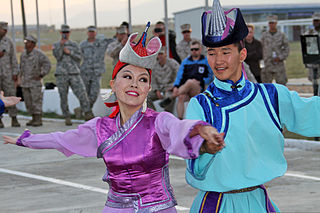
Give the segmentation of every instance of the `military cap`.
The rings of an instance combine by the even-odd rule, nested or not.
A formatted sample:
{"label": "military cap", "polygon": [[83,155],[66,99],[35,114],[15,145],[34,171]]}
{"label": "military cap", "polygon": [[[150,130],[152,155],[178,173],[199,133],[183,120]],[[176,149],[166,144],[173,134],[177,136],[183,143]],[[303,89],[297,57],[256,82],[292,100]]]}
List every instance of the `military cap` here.
{"label": "military cap", "polygon": [[272,22],[277,22],[278,20],[278,16],[276,15],[269,15],[267,18],[267,19],[269,23]]}
{"label": "military cap", "polygon": [[126,27],[122,25],[122,26],[116,28],[116,32],[119,34],[122,34],[127,33],[127,28]]}
{"label": "military cap", "polygon": [[97,30],[95,26],[91,25],[92,26],[88,26],[87,29],[88,31],[92,31],[96,32]]}
{"label": "military cap", "polygon": [[192,32],[191,25],[189,24],[184,24],[180,26],[181,30],[181,32],[188,32],[186,31],[191,32]]}
{"label": "military cap", "polygon": [[32,35],[28,35],[25,37],[25,41],[30,41],[34,43],[37,43],[37,39]]}
{"label": "military cap", "polygon": [[3,21],[0,21],[0,28],[4,29],[5,30],[9,29],[8,28],[8,23]]}
{"label": "military cap", "polygon": [[312,19],[315,20],[320,20],[320,12],[316,12],[312,15]]}
{"label": "military cap", "polygon": [[70,32],[70,28],[69,25],[65,24],[62,24],[61,27],[61,32]]}

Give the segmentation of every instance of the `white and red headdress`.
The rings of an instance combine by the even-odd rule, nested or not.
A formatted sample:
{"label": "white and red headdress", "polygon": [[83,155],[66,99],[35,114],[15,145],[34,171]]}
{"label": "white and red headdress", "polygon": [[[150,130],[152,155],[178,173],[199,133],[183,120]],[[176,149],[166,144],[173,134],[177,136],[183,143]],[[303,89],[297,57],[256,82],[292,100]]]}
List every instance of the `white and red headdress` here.
{"label": "white and red headdress", "polygon": [[[146,44],[147,32],[150,26],[150,22],[147,23],[146,28],[138,42],[136,44],[134,41],[138,35],[138,32],[134,33],[130,35],[127,42],[120,52],[119,55],[119,60],[115,66],[113,70],[112,79],[115,79],[116,75],[121,69],[130,64],[144,68],[149,72],[151,78],[152,69],[156,62],[158,54],[162,45],[160,40],[158,37],[154,37]],[[106,100],[105,105],[111,107],[116,106],[116,110],[108,117],[114,117],[119,111],[119,106],[117,101],[107,102]]]}

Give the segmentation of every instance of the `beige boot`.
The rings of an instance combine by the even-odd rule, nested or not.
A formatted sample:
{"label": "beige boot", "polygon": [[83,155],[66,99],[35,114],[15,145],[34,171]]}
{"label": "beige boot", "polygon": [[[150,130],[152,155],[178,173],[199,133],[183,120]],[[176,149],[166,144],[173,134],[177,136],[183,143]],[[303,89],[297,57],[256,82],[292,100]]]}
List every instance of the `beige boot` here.
{"label": "beige boot", "polygon": [[14,127],[20,127],[20,123],[18,121],[16,116],[15,116],[10,119],[12,119],[11,122],[11,126]]}
{"label": "beige boot", "polygon": [[4,128],[4,125],[1,119],[0,120],[0,128]]}
{"label": "beige boot", "polygon": [[32,126],[34,122],[35,119],[35,115],[32,115],[32,120],[31,120],[25,124],[28,126]]}
{"label": "beige boot", "polygon": [[92,120],[90,119],[94,118],[94,116],[92,112],[93,111],[88,111],[90,112],[85,112],[84,119],[85,117],[85,121]]}
{"label": "beige boot", "polygon": [[38,126],[42,126],[42,115],[40,114],[35,114],[34,116],[35,118],[32,126],[37,127]]}
{"label": "beige boot", "polygon": [[70,126],[72,125],[72,122],[70,117],[66,117],[65,120],[65,125]]}
{"label": "beige boot", "polygon": [[75,116],[77,119],[81,119],[82,115],[82,109],[79,107],[78,107],[74,109]]}

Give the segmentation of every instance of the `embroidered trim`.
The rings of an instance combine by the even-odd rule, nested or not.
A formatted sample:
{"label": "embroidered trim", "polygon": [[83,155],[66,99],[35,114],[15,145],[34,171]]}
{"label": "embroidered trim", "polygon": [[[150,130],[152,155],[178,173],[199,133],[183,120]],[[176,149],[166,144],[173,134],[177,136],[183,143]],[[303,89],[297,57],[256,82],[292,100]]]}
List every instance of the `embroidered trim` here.
{"label": "embroidered trim", "polygon": [[17,139],[16,145],[20,146],[24,146],[25,148],[25,146],[22,142],[23,139],[27,138],[31,135],[31,131],[29,130],[25,130],[21,136]]}

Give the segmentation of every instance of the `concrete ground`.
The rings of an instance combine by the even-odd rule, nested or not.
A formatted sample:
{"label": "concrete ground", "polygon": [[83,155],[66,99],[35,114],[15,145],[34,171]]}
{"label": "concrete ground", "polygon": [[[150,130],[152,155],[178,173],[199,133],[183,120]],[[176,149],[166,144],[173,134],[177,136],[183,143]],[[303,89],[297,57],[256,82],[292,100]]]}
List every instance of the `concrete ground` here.
{"label": "concrete ground", "polygon": [[[17,136],[26,128],[25,123],[29,120],[18,117],[23,127],[17,128],[10,127],[10,120],[6,115],[3,120],[7,128],[0,129],[0,213],[85,213],[92,213],[101,212],[105,203],[108,186],[101,179],[105,170],[103,161],[95,158],[86,158],[74,156],[68,158],[54,150],[33,150],[11,145],[3,145],[1,135],[8,135]],[[297,212],[301,213],[320,212],[320,149],[317,143],[306,150],[304,145],[297,146],[292,142],[290,148],[285,148],[285,154],[288,161],[288,171],[285,176],[266,183],[270,196],[283,212],[288,213]],[[178,213],[188,213],[196,190],[187,185],[184,178],[185,162],[173,156],[170,161],[170,172],[171,180],[178,202]],[[55,131],[65,131],[72,128],[76,128],[77,124],[67,128],[62,121],[57,120],[45,121],[43,127],[27,127],[34,133],[45,133]]]}

